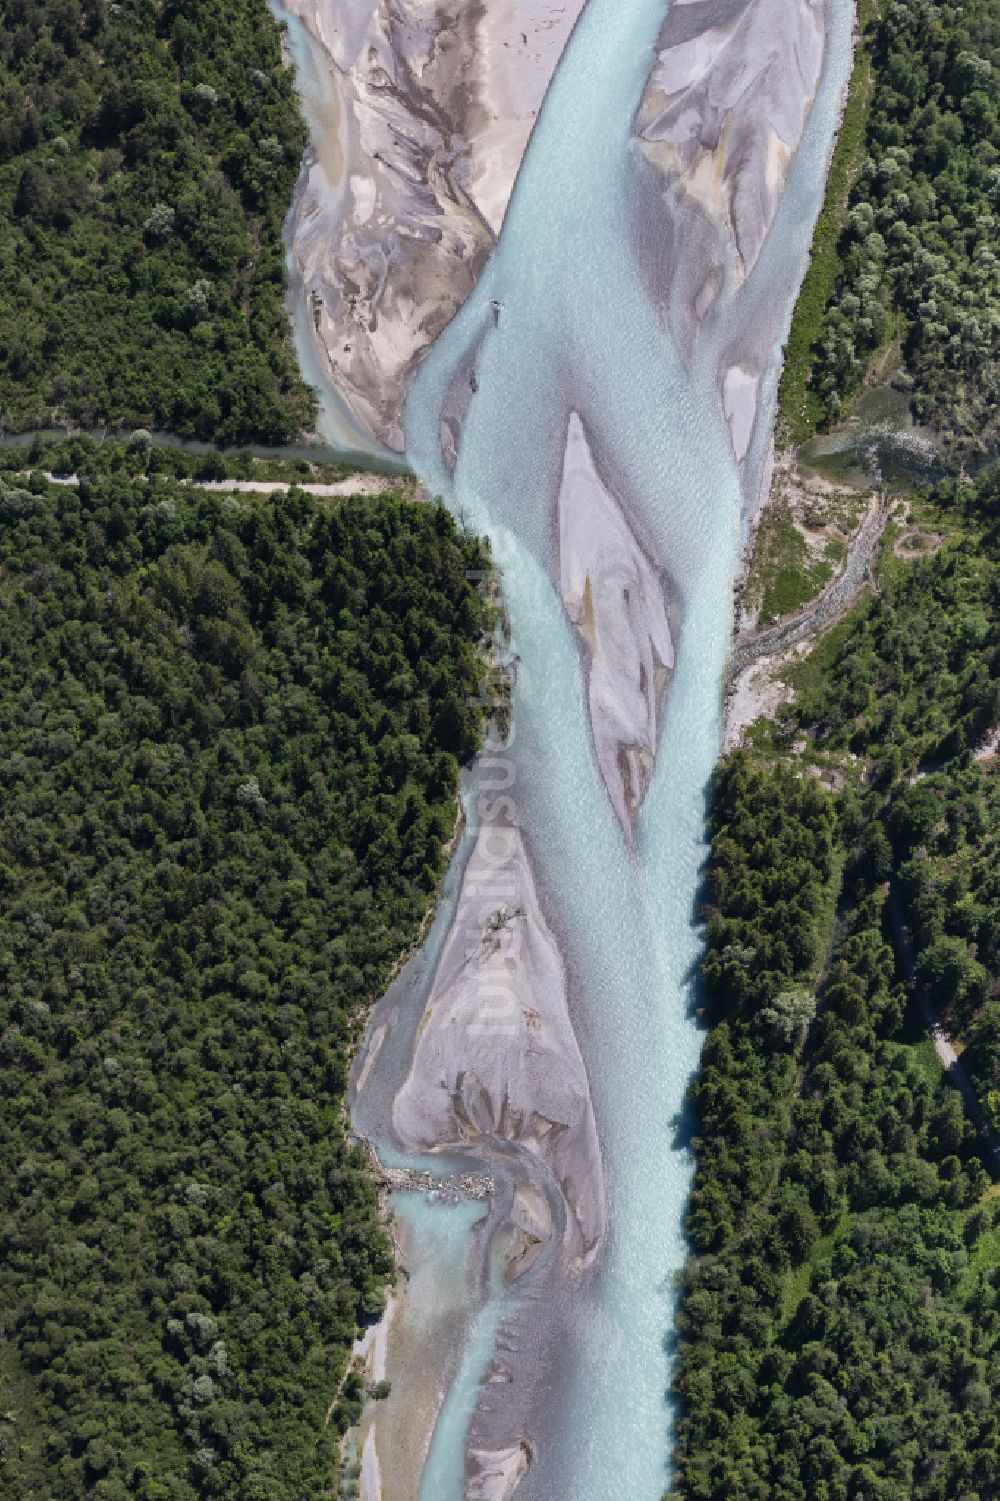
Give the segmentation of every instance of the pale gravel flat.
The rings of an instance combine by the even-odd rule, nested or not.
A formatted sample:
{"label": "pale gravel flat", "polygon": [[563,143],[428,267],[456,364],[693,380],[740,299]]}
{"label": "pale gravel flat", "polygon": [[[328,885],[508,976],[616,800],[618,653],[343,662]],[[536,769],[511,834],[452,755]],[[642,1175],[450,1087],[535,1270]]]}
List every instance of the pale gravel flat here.
{"label": "pale gravel flat", "polygon": [[661,703],[675,661],[665,573],[648,555],[632,531],[624,511],[598,474],[581,418],[574,412],[570,416],[558,508],[561,595],[568,614],[583,639],[588,657],[588,703],[596,756],[613,805],[624,830],[631,836],[633,816],[644,798],[656,754]]}
{"label": "pale gravel flat", "polygon": [[295,488],[318,498],[373,497],[399,489],[401,482],[399,478],[366,472],[360,472],[342,480],[329,483],[321,483],[304,480],[258,481],[227,479],[216,481],[191,481],[193,487],[213,492],[269,495]]}
{"label": "pale gravel flat", "polygon": [[455,915],[427,1000],[410,1071],[394,1102],[393,1125],[400,1140],[416,1151],[495,1138],[516,1145],[524,1162],[540,1161],[557,1184],[566,1204],[561,1252],[567,1264],[581,1269],[590,1265],[601,1249],[608,1224],[602,1162],[587,1076],[569,1016],[566,976],[558,948],[542,911],[524,840],[516,826],[499,821],[483,825],[466,869]]}
{"label": "pale gravel flat", "polygon": [[504,0],[480,6],[464,0],[287,0],[287,10],[301,20],[313,41],[317,72],[328,77],[332,104],[313,112],[313,137],[290,216],[290,236],[316,353],[335,388],[370,432],[396,452],[404,447],[401,416],[406,390],[420,356],[466,299],[495,243],[537,113],[583,0]]}
{"label": "pale gravel flat", "polygon": [[393,1383],[390,1397],[368,1405],[363,1415],[359,1436],[364,1474],[364,1454],[370,1450],[377,1464],[369,1460],[367,1486],[362,1501],[418,1501],[423,1467],[444,1396],[453,1377],[476,1297],[463,1276],[442,1279],[434,1266],[417,1260],[410,1245],[406,1222],[399,1218],[394,1225],[401,1261],[414,1267],[413,1277],[400,1276],[386,1327],[386,1363],[381,1373]]}

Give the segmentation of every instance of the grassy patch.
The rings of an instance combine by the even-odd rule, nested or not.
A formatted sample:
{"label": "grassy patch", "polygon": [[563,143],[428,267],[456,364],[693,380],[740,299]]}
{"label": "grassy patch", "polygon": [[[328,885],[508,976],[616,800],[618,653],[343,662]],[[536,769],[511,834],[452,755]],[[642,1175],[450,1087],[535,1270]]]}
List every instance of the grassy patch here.
{"label": "grassy patch", "polygon": [[807,657],[789,664],[784,676],[793,692],[810,694],[822,683],[828,670],[838,659],[843,648],[868,610],[868,598],[866,593],[832,629],[824,633]]}
{"label": "grassy patch", "polygon": [[[971,1271],[986,1271],[990,1267],[1000,1267],[1000,1225],[994,1225],[985,1235],[981,1235],[974,1245],[968,1263]],[[991,1192],[991,1198],[995,1197],[995,1192]],[[994,1183],[994,1191],[999,1186]]]}
{"label": "grassy patch", "polygon": [[934,1042],[931,1036],[926,1032],[910,1045],[909,1055],[912,1063],[932,1087],[940,1081],[944,1068],[937,1054]]}
{"label": "grassy patch", "polygon": [[845,1211],[834,1226],[813,1245],[806,1260],[797,1265],[793,1265],[786,1273],[781,1317],[782,1325],[787,1324],[794,1314],[801,1300],[810,1290],[813,1274],[816,1268],[824,1264],[831,1255],[838,1240],[846,1238],[850,1231],[851,1215]]}
{"label": "grassy patch", "polygon": [[757,536],[747,586],[748,600],[758,607],[758,625],[765,626],[782,617],[792,613],[819,593],[832,576],[834,564],[827,560],[814,558],[803,535],[795,525],[787,503],[778,501],[765,511]]}
{"label": "grassy patch", "polygon": [[809,489],[809,477],[807,473],[802,476],[803,489],[799,497],[800,516],[804,525],[811,530],[834,528],[847,535],[853,534],[859,527],[872,492],[849,489],[814,492]]}
{"label": "grassy patch", "polygon": [[[1000,1224],[995,1224],[979,1236],[970,1247],[968,1267],[961,1281],[962,1290],[967,1295],[975,1285],[979,1274],[1000,1266]],[[993,1184],[986,1191],[977,1209],[981,1210],[1000,1194],[1000,1184]]]}
{"label": "grassy patch", "polygon": [[[809,1292],[813,1270],[812,1261],[808,1260],[793,1266],[786,1272],[781,1315],[781,1321],[784,1325],[790,1320],[802,1298]],[[818,1244],[826,1244],[826,1238]]]}

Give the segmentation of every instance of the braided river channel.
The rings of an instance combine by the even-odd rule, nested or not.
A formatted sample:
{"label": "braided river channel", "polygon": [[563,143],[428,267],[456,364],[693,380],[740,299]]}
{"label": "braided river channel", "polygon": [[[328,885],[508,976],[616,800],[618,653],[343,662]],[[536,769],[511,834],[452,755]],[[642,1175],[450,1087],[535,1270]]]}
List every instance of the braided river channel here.
{"label": "braided river channel", "polygon": [[[699,894],[706,854],[706,791],[721,740],[723,671],[733,623],[733,588],[750,517],[766,484],[780,354],[808,254],[852,52],[849,0],[819,8],[823,63],[773,220],[745,277],[724,279],[712,308],[691,334],[691,266],[684,275],[683,211],[673,218],[636,138],[635,120],[667,9],[664,0],[587,0],[548,90],[498,240],[471,296],[423,358],[405,409],[406,457],[429,491],[491,542],[507,613],[514,684],[511,736],[489,747],[465,782],[466,825],[427,941],[374,1012],[355,1072],[353,1123],[389,1164],[491,1175],[497,1188],[488,1201],[449,1203],[410,1191],[392,1195],[408,1269],[409,1351],[388,1350],[393,1393],[381,1423],[405,1424],[417,1391],[431,1412],[405,1484],[385,1461],[367,1466],[366,1491],[390,1501],[517,1497],[517,1501],[657,1501],[670,1486],[672,1328],[691,1168],[686,1092],[698,1062]],[[509,794],[503,829],[514,825],[531,862],[532,889],[565,976],[568,1014],[588,1082],[603,1177],[585,1250],[564,1254],[566,1205],[551,1163],[527,1167],[526,1133],[469,1131],[465,1140],[415,1154],[400,1124],[398,1098],[408,1078],[434,980],[454,941],[463,884],[479,855],[484,799]],[[622,818],[601,762],[585,642],[560,585],[561,496],[574,431],[578,464],[598,479],[666,583],[671,650],[655,655],[664,682],[654,750],[629,818]],[[758,372],[753,420],[740,453],[723,400],[723,374],[750,349]],[[545,1231],[516,1240],[530,1200]],[[443,439],[458,388],[463,392],[451,453]]]}

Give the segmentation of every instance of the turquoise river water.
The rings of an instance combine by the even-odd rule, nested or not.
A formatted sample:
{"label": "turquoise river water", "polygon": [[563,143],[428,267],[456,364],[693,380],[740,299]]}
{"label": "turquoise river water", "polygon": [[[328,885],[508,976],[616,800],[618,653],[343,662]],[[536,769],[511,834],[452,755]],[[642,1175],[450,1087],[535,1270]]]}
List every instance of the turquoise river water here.
{"label": "turquoise river water", "polygon": [[[683,1215],[690,1184],[684,1102],[701,1043],[694,1012],[701,934],[694,914],[705,855],[705,791],[720,744],[723,675],[749,484],[735,462],[716,391],[727,318],[701,336],[692,361],[682,361],[641,270],[642,236],[636,231],[639,161],[629,133],[666,7],[664,0],[589,0],[556,73],[527,154],[497,249],[471,299],[429,352],[411,390],[406,413],[407,456],[417,473],[471,526],[489,535],[500,567],[518,665],[511,750],[520,818],[529,836],[537,878],[577,996],[574,1022],[589,1073],[607,1170],[611,1232],[602,1271],[568,1313],[560,1368],[548,1373],[542,1442],[517,1501],[657,1501],[670,1484],[670,1350],[675,1274],[684,1259]],[[591,750],[579,646],[551,581],[552,510],[570,409],[578,410],[627,508],[661,541],[680,600],[682,624],[655,772],[630,849],[616,821]],[[851,63],[851,13],[848,0],[833,0],[822,83],[776,221],[734,316],[750,317],[755,301],[778,307],[786,330],[821,197],[839,93]],[[434,1430],[420,1501],[461,1501],[464,1440],[497,1327],[517,1293],[495,1286],[473,1319],[461,1363]],[[454,477],[441,461],[437,431],[445,392],[464,353],[478,344],[477,391],[466,415]],[[421,1227],[435,1218],[427,1254],[440,1255],[442,1224],[453,1213],[455,1238],[468,1238],[471,1216],[405,1195],[396,1204],[420,1253]],[[746,474],[761,472],[777,373],[777,346],[765,384],[764,412]],[[430,943],[439,942],[450,904],[444,901]],[[494,329],[492,300],[503,309]]]}

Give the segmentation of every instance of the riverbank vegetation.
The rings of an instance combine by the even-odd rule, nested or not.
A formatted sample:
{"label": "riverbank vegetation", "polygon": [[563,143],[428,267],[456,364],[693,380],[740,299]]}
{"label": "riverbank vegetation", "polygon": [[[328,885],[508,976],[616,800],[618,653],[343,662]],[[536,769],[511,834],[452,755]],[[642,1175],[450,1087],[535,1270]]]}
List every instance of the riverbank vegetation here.
{"label": "riverbank vegetation", "polygon": [[824,405],[810,383],[817,348],[832,295],[842,273],[841,239],[849,198],[864,163],[866,131],[874,84],[872,53],[886,0],[860,0],[858,7],[858,31],[848,96],[830,165],[823,204],[814,231],[809,262],[795,306],[785,350],[779,393],[778,438],[785,443],[801,443],[811,436],[824,418]]}
{"label": "riverbank vegetation", "polygon": [[346,1386],[327,1426],[327,1410],[359,1323],[380,1312],[391,1261],[366,1163],[345,1138],[345,1092],[350,1052],[366,1007],[417,933],[435,892],[455,818],[458,765],[478,744],[479,643],[492,613],[466,574],[489,568],[487,554],[440,509],[391,499],[324,506],[295,491],[275,502],[242,504],[155,478],[110,475],[70,488],[0,479],[0,890],[0,1045],[5,1084],[0,1137],[0,1489],[7,1498],[283,1501],[330,1493],[338,1434],[358,1412],[358,1392]]}
{"label": "riverbank vegetation", "polygon": [[865,129],[864,161],[844,214],[838,211],[843,195],[832,194],[817,233],[813,265],[795,314],[781,407],[794,440],[806,438],[812,426],[838,420],[864,381],[875,356],[895,342],[899,345],[897,383],[910,392],[915,415],[933,424],[957,454],[996,452],[1000,428],[995,396],[1000,376],[1000,283],[996,250],[1000,156],[1000,3],[996,0],[937,5],[925,0],[893,0],[877,29],[872,57],[874,87]]}
{"label": "riverbank vegetation", "polygon": [[995,468],[974,485],[946,480],[924,501],[926,522],[935,527],[942,544],[929,555],[910,562],[892,561],[884,568],[880,593],[826,639],[799,672],[795,720],[809,738],[809,755],[834,765],[854,756],[867,771],[856,814],[873,874],[893,882],[914,941],[917,986],[959,1040],[980,1040],[963,1060],[996,1127],[1000,1129],[1000,1097],[990,1104],[1000,1084],[1000,1034],[991,997],[1000,971],[1000,880],[996,875],[1000,833],[1000,766],[996,733],[1000,712],[1000,474]]}
{"label": "riverbank vegetation", "polygon": [[[1000,1472],[1000,1204],[990,1182],[997,1168],[980,1120],[1000,1129],[1000,885],[996,876],[1000,821],[1000,777],[992,735],[1000,716],[1000,479],[994,471],[974,486],[944,483],[924,503],[942,546],[914,562],[886,559],[880,591],[831,632],[795,674],[796,700],[777,724],[721,764],[714,788],[704,978],[709,1033],[694,1097],[699,1119],[689,1230],[694,1252],[685,1275],[677,1390],[684,1406],[678,1430],[676,1496],[689,1501],[727,1501],[734,1496],[816,1501],[986,1501]],[[932,1004],[958,1042],[980,1105],[974,1113],[941,1071],[917,1001]]]}
{"label": "riverbank vegetation", "polygon": [[87,427],[157,427],[225,443],[290,441],[311,424],[315,406],[295,367],[283,298],[284,260],[281,231],[306,141],[290,71],[282,66],[278,30],[264,0],[148,5],[138,0],[9,0],[0,42],[0,426],[17,431],[67,421]]}
{"label": "riverbank vegetation", "polygon": [[754,611],[756,626],[765,628],[781,617],[792,614],[821,592],[832,577],[835,563],[843,560],[846,550],[842,542],[830,540],[819,556],[810,546],[785,497],[777,494],[764,509],[756,534],[744,591],[744,605]]}

